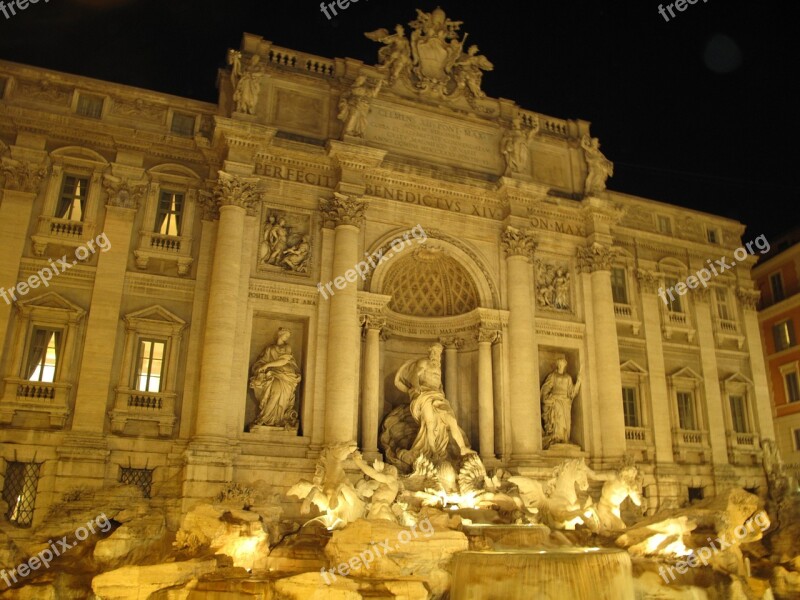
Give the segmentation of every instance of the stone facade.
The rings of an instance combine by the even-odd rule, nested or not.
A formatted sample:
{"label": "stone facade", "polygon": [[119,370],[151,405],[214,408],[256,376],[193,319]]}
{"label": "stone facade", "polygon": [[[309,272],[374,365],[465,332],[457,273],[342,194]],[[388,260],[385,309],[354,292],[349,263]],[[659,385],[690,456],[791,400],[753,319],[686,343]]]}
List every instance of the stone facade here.
{"label": "stone facade", "polygon": [[[0,230],[4,244],[0,283],[8,290],[104,234],[110,244],[12,302],[0,302],[2,487],[17,490],[20,464],[39,463],[31,520],[35,526],[67,491],[120,481],[179,482],[184,511],[230,482],[268,481],[280,492],[313,472],[315,459],[327,444],[356,441],[367,457],[380,452],[384,417],[405,400],[392,383],[403,362],[424,355],[432,342],[443,344],[443,384],[460,426],[485,463],[536,478],[567,457],[585,457],[594,470],[607,473],[633,454],[644,475],[647,510],[736,485],[764,491],[761,440],[775,437],[755,312],[745,299],[751,291],[749,263],[712,280],[728,303],[730,319],[718,319],[717,295],[694,290],[669,311],[657,288],[685,277],[741,244],[743,226],[734,221],[604,189],[612,170],[584,121],[552,118],[482,94],[479,75],[492,64],[472,50],[454,54],[447,70],[438,62],[435,29],[448,26],[438,18],[414,24],[414,60],[403,54],[404,43],[370,34],[388,48],[374,67],[353,59],[331,60],[283,48],[248,33],[219,76],[219,102],[210,104],[0,61]],[[543,448],[540,388],[560,357],[582,384],[571,405],[571,442]],[[300,381],[274,399],[255,363],[270,344],[297,363]],[[280,417],[262,427],[250,428],[259,407],[254,389],[281,405]],[[746,432],[734,432],[729,395],[745,397]]]}

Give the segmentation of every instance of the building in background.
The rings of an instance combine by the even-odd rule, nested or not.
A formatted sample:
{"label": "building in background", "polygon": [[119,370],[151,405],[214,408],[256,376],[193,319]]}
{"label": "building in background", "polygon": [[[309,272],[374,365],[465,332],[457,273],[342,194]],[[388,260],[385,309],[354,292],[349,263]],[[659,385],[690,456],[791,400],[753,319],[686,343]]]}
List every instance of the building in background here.
{"label": "building in background", "polygon": [[759,320],[767,364],[771,396],[774,404],[776,440],[783,458],[797,476],[800,472],[797,465],[800,465],[800,346],[796,343],[800,324],[800,287],[797,282],[800,271],[800,230],[795,230],[781,238],[773,241],[771,252],[763,257],[752,272],[757,287],[761,292],[761,300],[759,308]]}
{"label": "building in background", "polygon": [[[481,92],[481,73],[492,65],[473,47],[459,54],[452,23],[436,10],[435,18],[416,24],[414,61],[404,38],[372,34],[386,45],[377,68],[353,59],[328,59],[280,47],[249,33],[219,75],[219,102],[212,104],[0,61],[0,238],[3,242],[0,285],[17,290],[15,301],[0,301],[0,454],[0,478],[7,519],[22,527],[40,524],[50,507],[78,486],[102,487],[122,480],[156,496],[167,482],[179,481],[177,511],[215,494],[229,482],[269,481],[279,494],[311,472],[322,447],[355,440],[367,457],[386,450],[395,424],[408,400],[394,387],[395,372],[437,342],[443,346],[443,385],[459,425],[486,465],[543,478],[564,459],[583,456],[595,471],[608,474],[632,454],[643,472],[648,511],[738,486],[765,492],[761,442],[775,436],[750,271],[756,255],[699,286],[695,274],[741,246],[744,226],[735,221],[605,189],[612,169],[586,123],[539,114]],[[36,275],[63,258],[74,263],[43,284]],[[81,258],[78,253],[102,235],[110,244]],[[351,276],[351,270],[380,254],[386,258]],[[797,287],[787,273],[784,291]]]}

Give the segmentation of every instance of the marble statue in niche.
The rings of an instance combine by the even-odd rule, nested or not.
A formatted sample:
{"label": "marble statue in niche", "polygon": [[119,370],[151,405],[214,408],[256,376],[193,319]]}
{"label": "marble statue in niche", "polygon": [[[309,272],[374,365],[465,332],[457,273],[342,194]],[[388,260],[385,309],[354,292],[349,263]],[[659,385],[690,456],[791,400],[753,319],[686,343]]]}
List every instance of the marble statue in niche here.
{"label": "marble statue in niche", "polygon": [[522,117],[517,115],[512,119],[511,128],[505,132],[501,141],[501,151],[505,159],[506,167],[505,175],[510,175],[514,173],[520,173],[525,174],[529,173],[530,167],[530,154],[529,143],[539,131],[538,119],[533,119],[534,126],[526,131],[523,127]]}
{"label": "marble statue in niche", "polygon": [[563,311],[569,311],[571,307],[571,292],[570,273],[566,266],[559,266],[540,260],[536,260],[536,301],[539,308]]}
{"label": "marble statue in niche", "polygon": [[568,363],[565,358],[559,358],[556,362],[555,368],[546,378],[541,388],[540,395],[542,406],[542,417],[544,433],[543,444],[545,448],[558,443],[569,444],[571,432],[571,408],[574,399],[580,391],[582,374],[580,372],[575,382],[566,371]]}
{"label": "marble statue in niche", "polygon": [[287,218],[274,213],[269,215],[265,223],[260,245],[258,258],[259,266],[270,266],[297,273],[307,273],[310,251],[310,240],[309,235],[295,231],[296,227],[287,224]]}
{"label": "marble statue in niche", "polygon": [[406,361],[397,372],[394,381],[396,389],[408,394],[410,402],[394,409],[386,418],[381,439],[388,460],[404,472],[412,471],[415,462],[420,456],[437,467],[446,463],[460,463],[462,458],[476,453],[470,447],[467,436],[458,424],[452,407],[444,394],[442,383],[441,363],[442,345],[435,342],[429,349],[428,356]]}
{"label": "marble statue in niche", "polygon": [[288,342],[292,332],[282,327],[277,331],[275,343],[266,347],[252,367],[249,387],[253,390],[258,406],[256,416],[249,426],[249,431],[253,432],[262,427],[273,427],[289,429],[297,428],[298,415],[294,407],[297,388],[301,380],[300,369],[293,355],[291,347]]}
{"label": "marble statue in niche", "polygon": [[379,80],[375,86],[370,87],[367,83],[367,77],[362,75],[357,77],[349,91],[343,95],[339,103],[339,113],[336,117],[343,122],[343,136],[363,137],[367,124],[367,119],[370,109],[371,100],[377,96],[383,84],[383,80]]}
{"label": "marble statue in niche", "polygon": [[599,138],[591,138],[588,134],[584,134],[581,140],[581,147],[583,148],[588,170],[585,186],[585,195],[602,193],[606,188],[606,181],[614,173],[612,161],[611,163],[600,150]]}

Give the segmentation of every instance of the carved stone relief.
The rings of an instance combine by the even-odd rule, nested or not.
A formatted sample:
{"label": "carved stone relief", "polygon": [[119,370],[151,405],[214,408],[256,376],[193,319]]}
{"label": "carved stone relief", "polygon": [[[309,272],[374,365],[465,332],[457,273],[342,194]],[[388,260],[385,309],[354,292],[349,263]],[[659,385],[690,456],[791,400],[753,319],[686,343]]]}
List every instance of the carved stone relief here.
{"label": "carved stone relief", "polygon": [[260,239],[258,255],[258,270],[281,270],[305,275],[308,271],[311,249],[310,222],[310,216],[289,213],[285,211],[269,209],[265,218]]}
{"label": "carved stone relief", "polygon": [[569,267],[566,262],[557,262],[539,259],[535,260],[536,273],[536,297],[537,307],[544,310],[565,311],[569,312],[572,308],[571,280]]}

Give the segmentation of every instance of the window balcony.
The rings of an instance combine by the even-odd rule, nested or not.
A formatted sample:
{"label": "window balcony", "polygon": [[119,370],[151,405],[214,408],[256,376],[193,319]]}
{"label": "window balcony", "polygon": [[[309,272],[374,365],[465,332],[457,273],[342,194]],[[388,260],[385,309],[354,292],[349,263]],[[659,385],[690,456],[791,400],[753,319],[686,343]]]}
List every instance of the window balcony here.
{"label": "window balcony", "polygon": [[53,244],[76,248],[85,244],[94,236],[94,223],[59,218],[52,216],[40,215],[36,232],[32,237],[34,254],[42,257],[46,252],[48,245]]}
{"label": "window balcony", "polygon": [[133,421],[157,423],[159,436],[171,436],[176,421],[175,410],[176,393],[165,393],[145,392],[127,389],[118,389],[114,408],[110,411],[111,427],[115,433],[124,433],[127,424]]}
{"label": "window balcony", "polygon": [[687,430],[674,428],[672,432],[673,434],[673,452],[676,462],[683,463],[703,463],[710,459],[710,452],[709,435],[708,431],[700,430]]}
{"label": "window balcony", "polygon": [[662,329],[665,340],[671,340],[676,333],[686,335],[688,343],[693,343],[696,331],[688,314],[684,312],[671,311],[667,310],[662,310]]}
{"label": "window balcony", "polygon": [[759,465],[761,462],[762,453],[760,449],[760,439],[757,433],[745,432],[736,432],[727,430],[729,460],[731,464],[742,465]]}
{"label": "window balcony", "polygon": [[33,381],[17,378],[6,378],[6,394],[0,401],[0,423],[10,425],[18,414],[22,416],[26,413],[32,413],[46,416],[51,428],[63,428],[70,413],[68,401],[72,384],[62,382],[43,382]]}
{"label": "window balcony", "polygon": [[736,321],[726,319],[716,318],[714,321],[714,333],[719,347],[723,347],[726,342],[733,342],[739,350],[742,350],[745,341],[745,337],[742,333]]}
{"label": "window balcony", "polygon": [[631,305],[628,304],[614,303],[614,310],[617,322],[627,326],[631,327],[631,331],[634,336],[638,336],[641,326],[641,322],[638,318],[635,308]]}
{"label": "window balcony", "polygon": [[176,263],[178,274],[182,276],[187,275],[192,262],[191,251],[192,239],[185,236],[179,236],[167,235],[151,231],[141,231],[139,246],[134,252],[136,259],[136,264],[139,269],[147,269],[150,259],[156,259]]}

